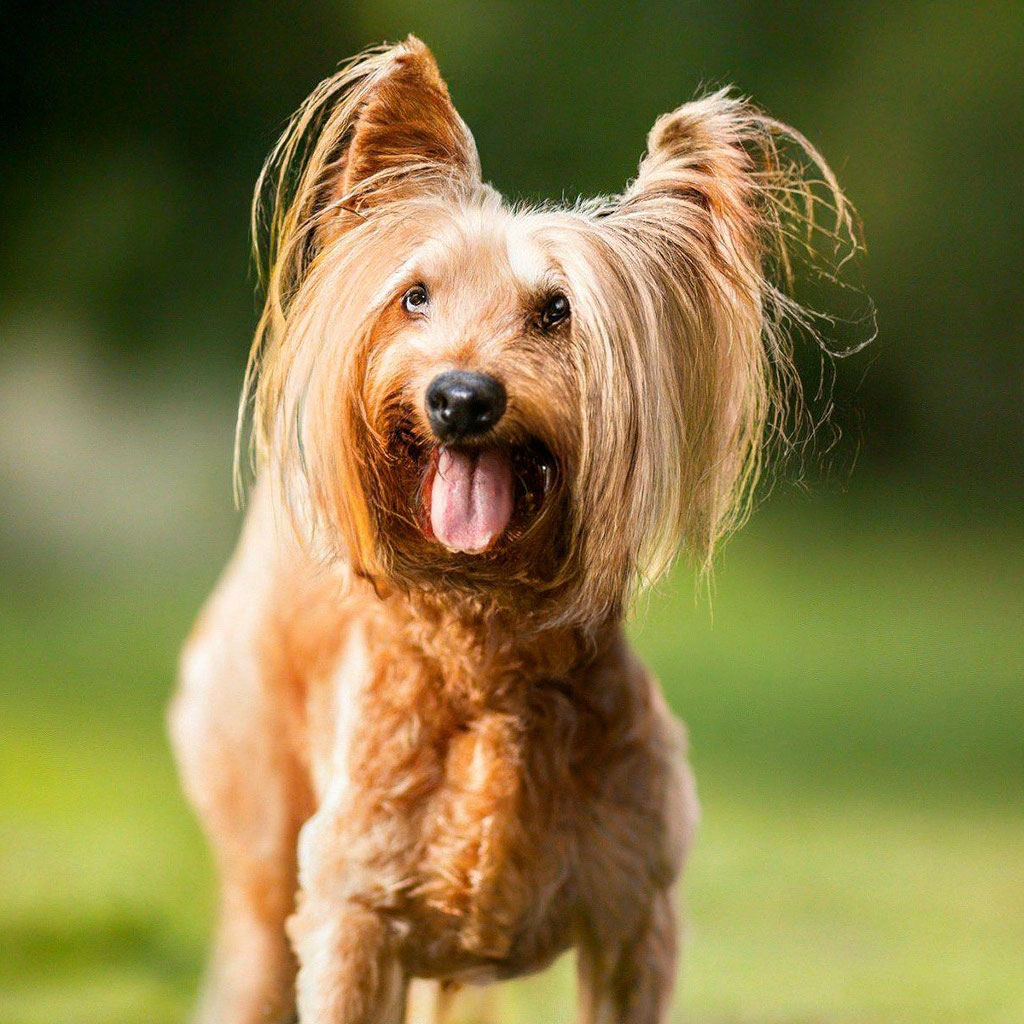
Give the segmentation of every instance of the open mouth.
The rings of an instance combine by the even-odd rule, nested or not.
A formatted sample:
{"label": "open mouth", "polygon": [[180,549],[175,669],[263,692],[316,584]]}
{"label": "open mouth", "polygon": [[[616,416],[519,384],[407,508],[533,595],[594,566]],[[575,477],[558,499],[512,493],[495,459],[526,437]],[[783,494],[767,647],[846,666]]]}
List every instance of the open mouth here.
{"label": "open mouth", "polygon": [[504,536],[523,533],[539,512],[555,481],[555,460],[544,444],[536,442],[512,448],[446,446],[433,451],[421,491],[422,524],[425,532],[449,551],[476,554],[491,550]]}

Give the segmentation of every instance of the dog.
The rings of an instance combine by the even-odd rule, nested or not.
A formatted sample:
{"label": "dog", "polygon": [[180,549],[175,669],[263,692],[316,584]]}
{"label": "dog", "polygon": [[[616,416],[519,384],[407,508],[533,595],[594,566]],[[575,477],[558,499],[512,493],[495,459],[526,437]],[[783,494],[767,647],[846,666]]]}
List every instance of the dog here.
{"label": "dog", "polygon": [[222,887],[216,943],[196,1019],[203,1024],[398,1024],[411,994],[440,1021],[460,985],[495,982],[540,969],[570,947],[577,951],[581,1024],[654,1024],[665,1019],[676,973],[675,887],[699,814],[682,728],[622,634],[630,603],[682,550],[706,567],[719,540],[742,519],[769,440],[780,434],[793,379],[785,325],[801,315],[782,287],[795,230],[824,201],[847,228],[851,213],[828,166],[804,138],[724,89],[658,118],[635,179],[617,196],[565,205],[508,205],[483,179],[475,145],[425,44],[414,38],[362,53],[309,95],[271,154],[258,183],[253,215],[266,295],[243,388],[236,461],[250,422],[255,473],[239,546],[186,645],[169,727],[184,786],[211,842]]}

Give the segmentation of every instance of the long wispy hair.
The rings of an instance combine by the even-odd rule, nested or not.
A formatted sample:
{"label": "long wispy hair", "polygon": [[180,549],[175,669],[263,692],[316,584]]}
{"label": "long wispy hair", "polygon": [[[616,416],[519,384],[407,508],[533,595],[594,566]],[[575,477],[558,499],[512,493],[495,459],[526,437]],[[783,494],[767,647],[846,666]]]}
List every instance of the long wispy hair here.
{"label": "long wispy hair", "polygon": [[[317,87],[293,118],[262,170],[253,207],[253,234],[266,298],[248,362],[239,415],[235,471],[241,466],[248,411],[256,462],[283,481],[294,505],[338,537],[337,548],[363,575],[386,577],[398,564],[383,509],[408,497],[387,492],[396,456],[372,402],[375,355],[388,282],[419,245],[460,219],[512,225],[531,236],[557,267],[572,301],[572,343],[555,357],[570,366],[575,388],[549,397],[572,407],[576,428],[553,440],[568,479],[557,566],[535,583],[560,598],[552,614],[579,621],[617,613],[634,590],[658,577],[682,547],[702,568],[710,565],[717,543],[744,518],[772,443],[789,444],[802,402],[790,344],[794,327],[817,337],[819,321],[791,297],[793,257],[817,253],[835,269],[860,247],[855,216],[826,161],[804,137],[726,89],[703,97],[657,119],[636,178],[620,195],[558,207],[507,207],[482,180],[475,148],[423,43],[411,38],[397,47],[367,51]],[[488,582],[523,574],[518,562],[498,552],[466,572]]]}

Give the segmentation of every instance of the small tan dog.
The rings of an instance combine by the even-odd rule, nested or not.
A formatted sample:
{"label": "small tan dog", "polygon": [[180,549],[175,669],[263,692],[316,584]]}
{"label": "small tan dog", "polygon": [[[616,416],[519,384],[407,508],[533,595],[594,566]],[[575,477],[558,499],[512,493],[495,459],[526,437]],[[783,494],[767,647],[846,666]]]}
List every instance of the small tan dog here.
{"label": "small tan dog", "polygon": [[[197,1019],[206,1024],[299,1020],[304,1024],[394,1024],[404,1019],[411,980],[433,987],[438,1018],[458,985],[513,977],[543,967],[568,947],[577,947],[582,1024],[655,1024],[667,1015],[676,962],[673,892],[698,813],[681,730],[622,635],[630,595],[664,569],[680,545],[706,564],[718,539],[738,519],[791,373],[780,322],[800,312],[772,285],[797,220],[808,228],[815,201],[828,203],[845,230],[850,216],[828,168],[802,137],[724,92],[687,104],[656,121],[637,177],[621,196],[564,207],[511,208],[482,180],[476,150],[425,45],[414,39],[363,54],[313,91],[272,153],[257,190],[254,230],[266,243],[266,303],[252,351],[242,410],[253,404],[256,480],[240,545],[188,643],[170,725],[181,774],[215,852],[223,889],[216,947]],[[807,160],[790,164],[779,159],[777,142],[795,143]],[[803,180],[810,165],[824,181]]]}

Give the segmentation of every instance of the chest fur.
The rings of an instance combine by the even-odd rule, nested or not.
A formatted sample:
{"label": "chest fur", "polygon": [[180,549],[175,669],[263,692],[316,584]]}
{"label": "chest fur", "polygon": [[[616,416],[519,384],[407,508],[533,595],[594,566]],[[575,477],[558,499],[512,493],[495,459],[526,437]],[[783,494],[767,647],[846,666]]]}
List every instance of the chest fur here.
{"label": "chest fur", "polygon": [[[347,734],[343,760],[348,805],[343,822],[353,896],[388,909],[403,930],[416,934],[414,946],[424,957],[472,964],[536,960],[566,943],[578,833],[580,739],[587,713],[579,708],[565,685],[490,667],[490,677],[454,681],[414,654],[368,656],[360,653],[361,685],[345,718]],[[519,948],[527,935],[532,949]],[[335,677],[353,683],[343,672]]]}

